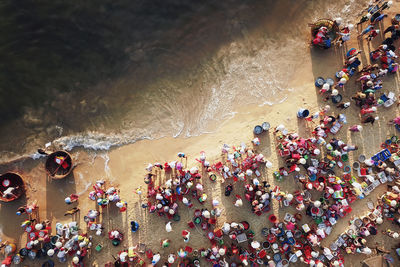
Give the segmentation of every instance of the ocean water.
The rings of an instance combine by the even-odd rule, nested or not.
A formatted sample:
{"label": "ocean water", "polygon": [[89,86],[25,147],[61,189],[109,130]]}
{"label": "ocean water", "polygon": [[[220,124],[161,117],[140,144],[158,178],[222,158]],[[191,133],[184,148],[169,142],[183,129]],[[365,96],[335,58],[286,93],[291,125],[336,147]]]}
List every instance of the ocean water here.
{"label": "ocean water", "polygon": [[25,155],[31,155],[48,141],[68,151],[78,146],[96,150],[104,150],[146,139],[160,138],[164,136],[187,137],[215,131],[221,122],[234,116],[238,107],[244,105],[272,105],[286,100],[286,94],[293,91],[289,84],[296,70],[309,55],[309,30],[306,24],[318,18],[341,17],[346,21],[356,21],[355,15],[366,5],[367,1],[275,0],[227,0],[223,1],[167,0],[162,1],[124,0],[119,1],[103,0],[76,2],[31,0],[27,1],[5,1],[0,7],[0,126],[0,149],[2,162]]}

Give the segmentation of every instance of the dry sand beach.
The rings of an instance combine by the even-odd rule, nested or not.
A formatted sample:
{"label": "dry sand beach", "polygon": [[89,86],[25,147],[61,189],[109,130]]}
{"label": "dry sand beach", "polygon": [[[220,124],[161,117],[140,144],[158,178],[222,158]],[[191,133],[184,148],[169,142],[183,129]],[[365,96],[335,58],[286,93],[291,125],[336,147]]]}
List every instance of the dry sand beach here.
{"label": "dry sand beach", "polygon": [[[2,240],[14,240],[20,247],[25,245],[27,238],[20,226],[26,216],[15,216],[16,209],[27,202],[38,200],[40,220],[51,220],[53,227],[56,222],[66,223],[75,219],[79,221],[82,229],[86,228],[83,218],[89,209],[95,209],[97,205],[86,197],[95,181],[102,179],[121,190],[121,198],[129,203],[127,212],[121,214],[114,205],[104,210],[100,218],[107,232],[111,229],[121,229],[125,235],[125,239],[120,247],[113,247],[105,236],[93,238],[93,245],[102,244],[103,250],[97,253],[93,248],[84,266],[104,266],[105,262],[113,261],[112,255],[116,255],[121,248],[143,243],[155,252],[159,251],[163,257],[183,246],[181,231],[188,228],[186,222],[191,220],[193,211],[184,207],[180,208],[181,221],[172,223],[173,232],[168,233],[164,230],[167,219],[148,213],[146,209],[141,208],[141,204],[145,202],[145,192],[141,197],[135,193],[135,189],[140,186],[145,187],[143,180],[147,163],[177,161],[177,153],[183,151],[188,156],[187,167],[200,166],[196,159],[203,150],[211,162],[221,160],[221,148],[223,144],[238,146],[243,142],[251,147],[254,126],[268,120],[272,128],[282,123],[292,132],[296,132],[305,137],[310,136],[312,124],[297,118],[296,113],[299,108],[308,108],[312,113],[327,104],[322,99],[314,85],[315,77],[333,77],[335,73],[343,64],[346,47],[337,47],[327,50],[310,49],[305,42],[298,47],[291,57],[294,66],[289,71],[291,77],[281,74],[284,79],[288,78],[286,87],[291,89],[279,93],[284,101],[272,105],[238,104],[233,107],[234,115],[211,123],[210,128],[216,131],[191,137],[164,137],[153,140],[145,140],[113,148],[107,151],[94,151],[75,147],[71,152],[75,165],[71,174],[62,180],[53,180],[46,175],[44,168],[45,158],[37,159],[25,158],[0,165],[0,173],[14,171],[22,175],[26,180],[27,190],[26,197],[17,201],[0,205],[0,236]],[[350,154],[350,163],[362,153],[368,157],[379,151],[382,142],[396,133],[396,128],[387,125],[388,121],[399,115],[397,104],[387,109],[379,108],[378,112],[379,120],[372,126],[366,125],[361,133],[349,133],[348,126],[360,123],[359,108],[354,105],[344,111],[348,122],[336,136],[348,143],[359,145],[359,150]],[[262,241],[263,237],[259,234],[262,228],[270,225],[267,215],[257,216],[251,212],[249,203],[245,202],[242,208],[234,207],[234,196],[225,197],[223,180],[220,176],[216,183],[203,178],[203,183],[210,200],[218,199],[223,212],[216,225],[221,226],[225,221],[240,220],[247,220],[256,234],[255,240]],[[262,180],[267,180],[272,186],[277,185],[284,191],[292,192],[301,188],[291,174],[281,182],[274,181],[272,173],[283,164],[277,153],[274,134],[270,131],[261,136],[261,145],[254,150],[263,154],[274,166],[270,169],[266,169],[262,176]],[[323,240],[322,245],[328,246],[348,227],[350,216],[360,216],[369,211],[366,204],[369,199],[376,203],[376,198],[386,190],[386,185],[381,185],[369,196],[352,204],[353,212],[348,216],[341,219],[327,238]],[[376,242],[382,243],[396,260],[394,266],[400,266],[399,262],[392,248],[400,242],[380,234],[367,238],[369,246],[374,247]],[[63,212],[72,207],[65,204],[64,198],[73,193],[78,194],[80,212],[71,217],[65,217]],[[208,247],[209,243],[204,231],[193,229],[189,245],[194,248]],[[396,96],[400,95],[398,73],[384,78],[384,86],[382,90],[395,92]],[[361,55],[363,63],[367,62],[369,47],[366,42],[357,43],[355,30],[346,48],[358,47],[363,51]],[[365,254],[345,255],[345,266],[360,266]],[[272,211],[282,219],[286,212],[294,212],[293,207],[281,208],[274,201]],[[354,93],[357,85],[353,78],[349,82],[343,95],[346,100]],[[140,231],[131,234],[129,222],[133,220],[139,221]],[[21,266],[40,266],[43,260],[25,260]],[[396,1],[389,11],[389,18],[400,9],[400,3]],[[165,249],[160,248],[160,241],[167,238],[171,240],[171,246]],[[396,227],[386,221],[378,230]],[[302,25],[302,36],[309,36],[307,25]],[[156,184],[162,184],[166,179],[163,175],[157,177]],[[382,38],[376,38],[370,46],[378,46]],[[243,42],[227,44],[226,46],[247,45]],[[388,26],[389,20],[385,18],[381,30]],[[330,112],[339,113],[333,105]],[[206,262],[202,262],[200,266],[208,266]],[[298,262],[292,266],[304,266]],[[209,200],[205,207],[211,207]],[[56,263],[56,266],[68,266],[62,264]],[[254,35],[261,34],[255,30]]]}

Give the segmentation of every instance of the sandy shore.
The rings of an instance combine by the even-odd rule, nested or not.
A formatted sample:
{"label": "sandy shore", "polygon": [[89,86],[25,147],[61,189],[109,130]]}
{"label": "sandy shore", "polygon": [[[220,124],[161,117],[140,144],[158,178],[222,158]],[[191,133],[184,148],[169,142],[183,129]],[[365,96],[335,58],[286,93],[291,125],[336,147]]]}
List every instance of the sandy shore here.
{"label": "sandy shore", "polygon": [[[244,141],[248,146],[253,138],[252,130],[254,126],[265,121],[270,122],[272,127],[282,123],[291,131],[297,132],[304,137],[310,136],[309,125],[303,120],[297,120],[296,112],[300,107],[307,108],[314,112],[326,104],[313,85],[316,77],[333,77],[335,72],[342,66],[344,47],[325,51],[314,50],[298,51],[307,55],[299,57],[304,59],[302,67],[296,71],[290,85],[293,90],[284,102],[270,106],[249,106],[239,107],[234,117],[223,122],[215,132],[195,137],[185,138],[164,138],[157,140],[146,140],[104,152],[94,152],[77,149],[72,152],[76,165],[71,175],[60,181],[50,180],[46,175],[44,169],[44,159],[36,160],[27,159],[16,163],[0,166],[0,172],[15,171],[21,174],[27,181],[27,198],[8,204],[0,204],[0,232],[3,236],[3,240],[14,239],[20,244],[25,244],[27,238],[20,226],[25,217],[15,215],[16,208],[26,202],[37,199],[40,209],[40,219],[50,219],[54,226],[56,222],[67,222],[76,219],[80,221],[82,230],[86,228],[82,218],[89,209],[95,208],[95,203],[89,200],[87,196],[93,182],[100,179],[104,179],[121,190],[122,199],[128,202],[128,212],[120,214],[115,206],[104,211],[100,219],[107,229],[122,229],[126,237],[123,246],[133,246],[139,242],[144,243],[155,251],[159,251],[164,255],[177,251],[183,244],[180,231],[187,228],[186,222],[190,220],[193,210],[180,206],[181,221],[172,225],[174,231],[168,234],[165,230],[166,219],[147,212],[139,206],[145,200],[134,193],[139,185],[144,186],[143,179],[147,163],[172,161],[177,159],[177,153],[183,150],[188,156],[188,167],[199,165],[195,158],[199,156],[199,151],[205,151],[208,159],[220,160],[222,144],[226,144],[239,146]],[[380,150],[380,144],[389,137],[396,133],[394,127],[387,127],[387,121],[400,114],[396,105],[387,109],[382,107],[378,109],[379,121],[372,126],[367,125],[361,133],[351,134],[347,131],[348,125],[360,124],[359,108],[353,105],[345,112],[349,123],[336,135],[346,142],[360,146],[359,150],[350,154],[350,163],[361,154],[369,156]],[[231,220],[247,220],[256,234],[256,240],[260,241],[264,238],[259,234],[262,227],[270,225],[266,215],[259,217],[251,213],[249,204],[246,202],[240,209],[233,206],[234,196],[224,197],[222,184],[203,179],[209,198],[220,200],[224,213],[218,220],[218,225]],[[272,172],[282,166],[276,152],[274,135],[270,132],[261,137],[261,145],[255,149],[274,164],[262,177],[273,185],[279,185],[283,191],[292,192],[300,188],[300,184],[294,182],[291,175],[282,182],[273,181]],[[100,266],[109,261],[113,261],[112,255],[116,255],[122,247],[112,247],[111,243],[104,235],[102,238],[94,237],[93,246],[101,243],[105,246],[101,252],[92,251],[87,262]],[[81,212],[75,218],[63,217],[64,212],[71,207],[64,204],[64,198],[72,193],[80,194],[79,205]],[[353,216],[362,215],[367,211],[366,203],[367,199],[376,200],[376,196],[384,191],[386,186],[382,185],[365,199],[356,201],[353,205]],[[189,245],[195,248],[208,247],[209,243],[203,231],[193,230]],[[348,226],[349,216],[340,220],[329,237],[324,240],[323,245],[329,245]],[[384,77],[384,87],[382,91],[392,91],[399,95],[399,76]],[[369,245],[373,247],[375,242],[384,242],[387,250],[397,243],[380,235],[368,239]],[[346,86],[343,96],[347,100],[356,90],[357,86],[353,77]],[[346,266],[360,266],[361,255],[346,256]],[[139,221],[141,229],[136,233],[131,235],[128,223],[132,220]],[[272,209],[281,218],[293,208],[280,209],[275,202]],[[168,249],[160,249],[160,241],[167,238],[173,241]],[[362,58],[364,63],[368,55],[368,46],[364,41]],[[39,261],[33,262],[28,260],[23,263],[29,266],[39,266]],[[382,230],[391,227],[387,222],[378,229]],[[400,4],[396,3],[391,11],[398,9]],[[354,42],[349,44],[348,48],[358,45]],[[339,114],[337,109],[332,107],[332,112]],[[158,177],[161,184],[166,177]],[[389,23],[387,18],[382,29]],[[377,39],[372,45],[379,44]],[[352,41],[356,34],[352,33]],[[210,207],[210,201],[205,205]]]}

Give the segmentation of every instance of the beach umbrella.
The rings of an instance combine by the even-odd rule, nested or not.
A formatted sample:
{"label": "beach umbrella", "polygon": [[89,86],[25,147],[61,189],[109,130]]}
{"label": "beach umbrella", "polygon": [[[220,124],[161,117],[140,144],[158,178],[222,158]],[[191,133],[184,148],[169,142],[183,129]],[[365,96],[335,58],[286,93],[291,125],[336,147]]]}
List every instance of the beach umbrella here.
{"label": "beach umbrella", "polygon": [[187,252],[182,249],[181,248],[178,252],[178,256],[181,258],[185,258],[187,256]]}

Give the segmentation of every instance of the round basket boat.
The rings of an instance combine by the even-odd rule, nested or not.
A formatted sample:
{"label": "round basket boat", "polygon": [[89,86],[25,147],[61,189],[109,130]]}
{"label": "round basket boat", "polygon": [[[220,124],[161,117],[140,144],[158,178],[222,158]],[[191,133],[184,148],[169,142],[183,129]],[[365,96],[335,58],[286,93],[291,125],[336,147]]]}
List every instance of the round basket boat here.
{"label": "round basket boat", "polygon": [[[21,176],[15,173],[10,172],[4,174],[0,176],[0,201],[6,202],[10,202],[15,200],[19,198],[25,193],[25,189],[24,182]],[[13,194],[8,196],[7,196],[2,193],[11,187],[15,188],[14,189],[11,193]]]}
{"label": "round basket boat", "polygon": [[51,178],[56,179],[61,179],[65,177],[71,172],[72,168],[72,159],[70,155],[70,154],[65,151],[56,151],[49,155],[46,161],[45,166],[46,171]]}
{"label": "round basket boat", "polygon": [[[311,36],[313,40],[316,36],[320,28],[324,26],[328,29],[327,36],[330,41],[331,42],[335,41],[338,36],[336,33],[340,31],[338,26],[337,23],[332,20],[328,19],[320,19],[315,22],[308,25],[311,27]],[[331,46],[327,46],[324,42],[319,44],[313,46],[315,46],[323,48],[329,48]]]}

